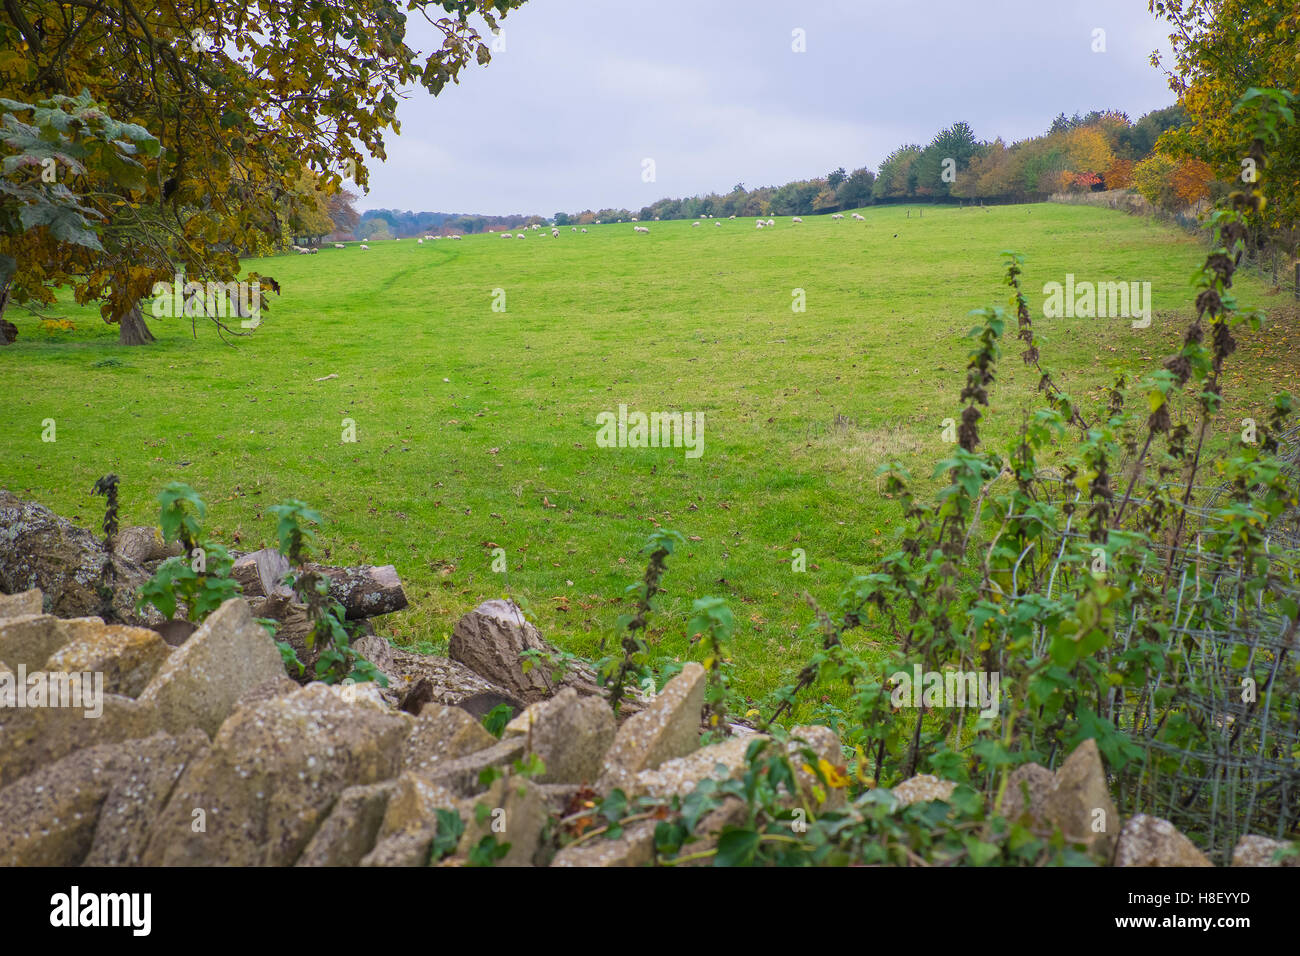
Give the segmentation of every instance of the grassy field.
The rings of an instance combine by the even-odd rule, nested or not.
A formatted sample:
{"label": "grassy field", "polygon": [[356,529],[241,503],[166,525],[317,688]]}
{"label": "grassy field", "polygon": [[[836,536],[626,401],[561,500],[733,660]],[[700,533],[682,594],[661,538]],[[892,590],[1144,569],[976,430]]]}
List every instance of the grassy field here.
{"label": "grassy field", "polygon": [[[195,341],[187,320],[151,319],[158,344],[125,350],[91,309],[53,308],[77,329],[57,331],[20,309],[9,310],[21,338],[0,353],[4,427],[0,434],[0,484],[89,527],[101,516],[90,485],[110,470],[122,476],[123,523],[154,523],[156,493],[168,480],[183,479],[204,495],[216,538],[247,551],[271,542],[270,504],[301,498],[326,515],[322,537],[333,563],[393,563],[405,581],[412,608],[380,623],[397,643],[441,651],[456,619],[483,599],[510,591],[524,600],[547,637],[566,650],[593,657],[624,607],[624,588],[643,573],[638,550],[656,526],[679,530],[690,546],[671,560],[663,613],[652,619],[650,637],[665,658],[697,655],[684,630],[695,597],[726,596],[738,619],[732,650],[742,690],[758,697],[795,674],[814,645],[803,591],[832,606],[844,582],[897,545],[900,509],[876,490],[877,464],[898,457],[927,482],[944,451],[940,422],[958,413],[970,309],[1006,302],[999,252],[1022,251],[1043,361],[1090,411],[1104,406],[1103,388],[1120,370],[1137,376],[1175,349],[1192,311],[1189,279],[1205,250],[1192,238],[1120,213],[1077,206],[1024,205],[979,209],[886,207],[863,210],[866,223],[817,217],[758,231],[751,220],[651,223],[648,237],[621,223],[505,241],[495,235],[423,243],[407,240],[248,263],[284,286],[258,330],[231,348],[201,323]],[[1228,424],[1259,410],[1272,389],[1297,386],[1296,313],[1287,301],[1250,279],[1239,284],[1242,301],[1272,309],[1275,322],[1261,334],[1243,332],[1225,384]],[[1156,305],[1152,327],[1132,330],[1127,319],[1042,319],[1042,284],[1071,274],[1086,280],[1151,281]],[[634,411],[703,412],[704,455],[689,460],[681,448],[599,448],[595,416],[622,404]],[[983,435],[989,446],[1004,449],[1035,395],[1036,373],[1022,366],[1012,324]],[[493,547],[507,552],[508,574],[491,572]],[[355,421],[357,443],[341,442],[343,419]],[[46,418],[57,421],[57,442],[40,440]],[[791,570],[795,548],[806,549],[807,572]],[[794,289],[805,290],[806,312],[791,311]],[[505,289],[506,312],[492,311],[494,289]]]}

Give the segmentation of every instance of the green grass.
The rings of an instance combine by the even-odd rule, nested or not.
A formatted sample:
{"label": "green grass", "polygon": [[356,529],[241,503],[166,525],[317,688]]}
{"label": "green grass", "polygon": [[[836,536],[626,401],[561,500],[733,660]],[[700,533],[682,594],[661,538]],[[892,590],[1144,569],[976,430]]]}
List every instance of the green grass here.
{"label": "green grass", "polygon": [[[690,545],[671,559],[665,600],[649,631],[660,655],[685,659],[697,653],[684,632],[693,599],[712,593],[729,599],[738,623],[732,650],[741,690],[759,696],[793,676],[815,644],[803,591],[832,607],[844,582],[897,545],[899,506],[876,492],[875,468],[898,457],[925,481],[945,452],[940,423],[959,411],[970,309],[1007,302],[999,252],[1012,247],[1026,255],[1026,287],[1037,310],[1043,283],[1066,278],[1151,281],[1157,310],[1152,328],[1134,331],[1124,319],[1034,320],[1043,359],[1070,393],[1094,413],[1117,370],[1139,375],[1175,349],[1191,313],[1189,279],[1205,248],[1189,237],[1120,213],[1077,206],[1025,205],[981,209],[884,207],[864,210],[866,223],[817,217],[757,232],[752,220],[651,223],[648,237],[624,223],[505,241],[495,234],[419,244],[412,239],[249,263],[284,286],[256,333],[230,347],[201,322],[194,340],[187,321],[151,319],[157,345],[122,349],[93,309],[53,307],[76,322],[76,331],[54,331],[21,309],[10,309],[21,338],[0,353],[4,427],[0,435],[0,484],[87,526],[97,526],[101,505],[89,492],[96,477],[120,474],[123,524],[156,521],[155,493],[169,480],[185,480],[205,497],[216,538],[247,550],[271,543],[270,504],[299,497],[323,512],[330,562],[396,564],[413,607],[379,623],[398,643],[441,650],[457,617],[508,585],[491,567],[493,546],[507,550],[510,591],[525,599],[546,636],[566,650],[592,656],[626,606],[624,591],[644,570],[637,552],[655,526],[678,529]],[[1296,382],[1291,318],[1258,335],[1245,332],[1226,381],[1227,423],[1259,411],[1271,388]],[[688,461],[682,449],[598,449],[595,416],[622,403],[634,410],[704,412],[704,455]],[[1022,365],[1012,324],[983,433],[987,447],[1004,449],[1035,395],[1036,373]],[[1267,307],[1280,299],[1249,278],[1239,283],[1243,300]],[[791,572],[793,548],[806,549],[808,572]],[[345,417],[356,421],[357,444],[340,442]],[[794,288],[806,290],[807,312],[790,310]],[[46,418],[57,422],[57,442],[40,441]],[[496,288],[506,290],[507,312],[490,310]]]}

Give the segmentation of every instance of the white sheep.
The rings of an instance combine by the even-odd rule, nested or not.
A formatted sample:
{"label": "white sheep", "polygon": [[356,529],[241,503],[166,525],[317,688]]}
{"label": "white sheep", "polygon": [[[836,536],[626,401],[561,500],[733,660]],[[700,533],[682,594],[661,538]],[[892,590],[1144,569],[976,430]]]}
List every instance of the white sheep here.
{"label": "white sheep", "polygon": [[359,246],[361,250],[368,250],[369,248],[368,244],[363,243]]}
{"label": "white sheep", "polygon": [[638,219],[635,217],[633,217],[629,220],[634,223],[638,222]]}
{"label": "white sheep", "polygon": [[424,238],[417,238],[417,244],[422,244],[424,240],[422,239]]}
{"label": "white sheep", "polygon": [[580,230],[581,233],[586,234],[588,230],[584,227]]}
{"label": "white sheep", "polygon": [[459,240],[462,238],[460,234],[455,234],[449,237],[452,239],[455,240]]}
{"label": "white sheep", "polygon": [[634,232],[641,233],[649,233],[648,227],[638,226],[634,226]]}
{"label": "white sheep", "polygon": [[559,238],[560,234],[558,230],[553,228],[551,232],[553,238]]}
{"label": "white sheep", "polygon": [[733,220],[737,217],[733,214],[728,217],[731,220]]}
{"label": "white sheep", "polygon": [[701,226],[699,221],[696,221],[692,223],[692,227],[697,227]]}
{"label": "white sheep", "polygon": [[715,227],[721,227],[721,222],[719,222],[715,221]]}
{"label": "white sheep", "polygon": [[759,222],[756,222],[756,228],[760,230],[764,228],[765,223],[761,221],[757,221]]}
{"label": "white sheep", "polygon": [[791,218],[792,224],[801,224],[803,221],[801,217],[796,216]]}
{"label": "white sheep", "polygon": [[345,245],[342,243],[334,243],[334,248],[339,249],[344,249]]}
{"label": "white sheep", "polygon": [[772,219],[768,219],[766,223],[767,226],[774,226],[776,222]]}
{"label": "white sheep", "polygon": [[525,234],[521,232],[517,234],[516,238],[521,240],[525,238]]}
{"label": "white sheep", "polygon": [[507,232],[502,232],[500,235],[504,238],[510,239],[514,238],[511,233]]}
{"label": "white sheep", "polygon": [[571,226],[571,231],[576,233],[577,231],[577,227],[575,226]]}

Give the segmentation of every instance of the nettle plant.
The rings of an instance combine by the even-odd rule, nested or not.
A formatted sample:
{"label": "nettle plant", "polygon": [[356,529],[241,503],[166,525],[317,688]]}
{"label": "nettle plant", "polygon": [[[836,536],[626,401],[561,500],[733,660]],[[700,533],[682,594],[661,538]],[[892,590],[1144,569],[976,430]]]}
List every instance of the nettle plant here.
{"label": "nettle plant", "polygon": [[[305,606],[313,626],[305,641],[309,650],[321,645],[314,669],[314,678],[329,684],[349,680],[357,683],[373,681],[386,686],[386,679],[373,664],[352,650],[343,606],[329,594],[329,577],[308,566],[311,548],[318,542],[312,526],[321,524],[321,516],[301,501],[293,500],[267,509],[277,518],[276,535],[279,549],[288,559],[292,567],[284,581],[293,591],[298,601]],[[284,655],[287,649],[282,643],[281,650]]]}
{"label": "nettle plant", "polygon": [[[919,499],[900,463],[883,466],[884,492],[900,503],[905,526],[900,546],[874,572],[853,577],[830,612],[813,604],[819,647],[791,684],[773,693],[762,728],[773,737],[752,742],[741,779],[705,782],[685,799],[632,801],[618,792],[560,829],[573,843],[618,831],[631,820],[656,819],[659,861],[728,864],[903,863],[1043,865],[1097,862],[1061,837],[1002,814],[1011,770],[1032,760],[1053,767],[1085,739],[1096,739],[1124,815],[1143,811],[1165,816],[1223,858],[1243,832],[1294,834],[1300,819],[1300,545],[1296,455],[1283,440],[1294,408],[1290,394],[1277,395],[1265,422],[1247,421],[1225,441],[1211,430],[1222,409],[1222,372],[1236,346],[1235,329],[1261,327],[1262,313],[1238,305],[1232,287],[1252,222],[1264,204],[1253,178],[1209,218],[1217,241],[1194,276],[1195,316],[1176,355],[1133,385],[1121,376],[1109,390],[1105,409],[1091,421],[1041,362],[1018,253],[1003,254],[1012,312],[995,306],[975,311],[956,447],[934,472],[946,480],[932,502]],[[1028,409],[1005,455],[981,449],[980,427],[1013,320],[1023,362],[1037,369],[1046,407]],[[841,735],[848,761],[835,767],[799,747],[791,757],[780,721],[793,715],[804,692],[819,682],[847,685],[848,704],[821,714]],[[623,660],[601,662],[615,689],[645,668],[644,630],[675,535],[661,531],[647,547],[651,562],[625,625]],[[1282,126],[1294,121],[1287,92],[1251,89],[1239,102],[1233,120],[1248,128],[1252,166],[1262,172]],[[896,674],[925,673],[997,676],[992,710],[900,695]],[[921,770],[958,783],[950,799],[902,807],[889,789]],[[729,799],[744,803],[744,822],[724,828],[712,847],[693,850],[698,822]],[[715,660],[729,627],[716,599],[702,599],[692,625]],[[819,812],[826,794],[843,787],[849,799],[841,809]],[[859,628],[880,639],[860,653],[851,638]],[[726,695],[718,679],[710,687],[710,720]],[[797,769],[818,780],[811,796],[797,786]]]}
{"label": "nettle plant", "polygon": [[[233,560],[225,547],[205,537],[202,526],[207,509],[197,492],[185,483],[172,482],[159,494],[162,540],[181,544],[184,554],[164,560],[140,592],[136,606],[141,610],[151,604],[169,620],[183,607],[187,619],[197,625],[226,601],[242,592],[232,575]],[[386,686],[386,679],[373,665],[352,651],[343,607],[329,595],[329,577],[308,566],[311,548],[317,543],[313,526],[320,524],[321,516],[302,502],[293,500],[268,509],[277,519],[276,536],[279,549],[292,566],[284,579],[314,625],[304,641],[309,649],[321,645],[312,677],[325,683],[374,681]],[[277,641],[286,668],[302,676],[306,669],[288,642]],[[277,621],[263,618],[260,622],[274,635]],[[116,481],[114,477],[112,502],[116,500]]]}
{"label": "nettle plant", "polygon": [[204,537],[202,523],[206,517],[206,507],[196,491],[184,483],[173,482],[168,484],[158,496],[160,506],[159,523],[164,542],[179,542],[183,549],[183,555],[168,558],[159,565],[153,576],[141,589],[137,605],[141,610],[150,603],[167,619],[175,617],[178,608],[183,606],[187,620],[198,624],[225,602],[241,592],[231,575],[233,560],[225,547]]}

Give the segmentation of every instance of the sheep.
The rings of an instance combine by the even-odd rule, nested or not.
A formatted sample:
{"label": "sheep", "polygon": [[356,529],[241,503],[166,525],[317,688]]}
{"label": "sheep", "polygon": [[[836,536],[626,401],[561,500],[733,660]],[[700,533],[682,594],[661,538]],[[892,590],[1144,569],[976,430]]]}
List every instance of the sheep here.
{"label": "sheep", "polygon": [[368,250],[369,248],[368,244],[363,243],[361,244],[360,245],[360,249],[363,250]]}
{"label": "sheep", "polygon": [[728,220],[733,220],[736,218],[735,214],[733,214],[728,217],[730,219]]}
{"label": "sheep", "polygon": [[715,221],[715,227],[721,227],[721,222]]}
{"label": "sheep", "polygon": [[346,248],[344,243],[334,243],[334,248],[338,249],[342,249]]}
{"label": "sheep", "polygon": [[504,238],[510,239],[513,238],[512,234],[508,232],[502,232],[500,235]]}
{"label": "sheep", "polygon": [[576,226],[571,226],[571,231],[576,233],[578,231]]}
{"label": "sheep", "polygon": [[757,223],[756,221],[756,228],[760,230],[764,228],[764,224],[762,221],[758,221]]}
{"label": "sheep", "polygon": [[865,217],[855,212],[851,215],[853,219],[861,221],[865,221]]}
{"label": "sheep", "polygon": [[638,219],[635,217],[633,217],[629,220],[634,223],[638,222]]}
{"label": "sheep", "polygon": [[586,234],[588,232],[587,228],[583,227],[580,231],[582,234]]}
{"label": "sheep", "polygon": [[803,221],[801,217],[795,216],[791,219],[792,224],[801,224]]}
{"label": "sheep", "polygon": [[559,238],[560,234],[558,229],[553,228],[551,232],[553,238]]}
{"label": "sheep", "polygon": [[449,237],[452,239],[455,240],[459,240],[462,238],[460,234],[455,234]]}
{"label": "sheep", "polygon": [[699,221],[696,221],[692,223],[692,227],[697,227],[701,226]]}
{"label": "sheep", "polygon": [[525,234],[521,232],[517,234],[516,238],[521,240],[525,238]]}
{"label": "sheep", "polygon": [[772,219],[768,219],[766,223],[767,226],[774,226],[776,222]]}
{"label": "sheep", "polygon": [[634,232],[641,233],[649,233],[648,227],[638,226],[634,226]]}
{"label": "sheep", "polygon": [[422,239],[424,238],[417,238],[417,244],[422,244],[424,240]]}
{"label": "sheep", "polygon": [[831,220],[841,220],[845,217],[841,214],[836,213],[831,216]]}

